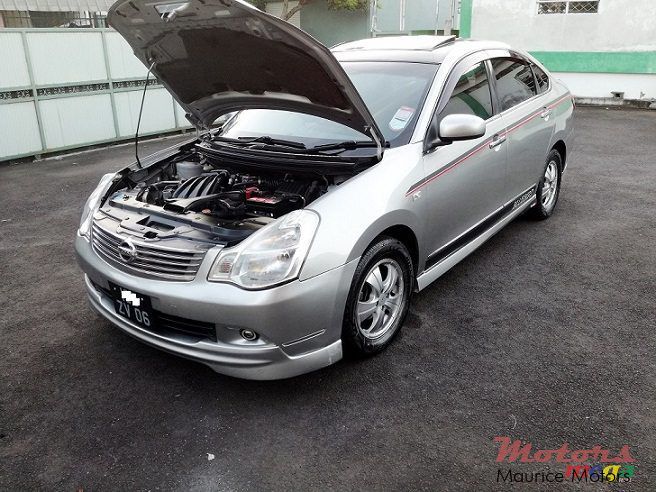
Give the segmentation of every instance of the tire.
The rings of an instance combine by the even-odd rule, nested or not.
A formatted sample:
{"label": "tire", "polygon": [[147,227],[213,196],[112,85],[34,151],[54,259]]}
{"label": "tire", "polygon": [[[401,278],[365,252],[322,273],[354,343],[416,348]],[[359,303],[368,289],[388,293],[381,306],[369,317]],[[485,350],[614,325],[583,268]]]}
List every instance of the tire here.
{"label": "tire", "polygon": [[382,236],[363,255],[356,269],[347,300],[342,331],[342,341],[345,354],[356,357],[366,357],[380,352],[385,349],[399,332],[407,314],[413,286],[413,263],[407,248],[399,241],[389,237]]}
{"label": "tire", "polygon": [[558,201],[560,192],[562,172],[562,158],[557,150],[552,149],[547,158],[546,163],[541,178],[537,185],[537,202],[530,212],[530,216],[537,220],[543,220],[547,219],[552,215]]}

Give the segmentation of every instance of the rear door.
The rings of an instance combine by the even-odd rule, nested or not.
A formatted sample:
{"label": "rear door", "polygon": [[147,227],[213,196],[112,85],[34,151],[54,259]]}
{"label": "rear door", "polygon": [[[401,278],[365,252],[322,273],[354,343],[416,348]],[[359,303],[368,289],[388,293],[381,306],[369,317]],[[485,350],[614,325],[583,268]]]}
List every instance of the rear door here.
{"label": "rear door", "polygon": [[432,141],[437,134],[441,119],[450,114],[473,114],[487,121],[487,130],[484,136],[474,140],[458,141],[427,151],[424,157],[425,178],[420,185],[411,190],[413,194],[421,193],[420,198],[426,200],[427,214],[426,221],[427,269],[453,252],[454,245],[461,245],[469,239],[469,233],[476,234],[476,227],[501,207],[505,193],[507,160],[504,138],[505,128],[501,118],[495,116],[495,105],[492,95],[488,67],[483,53],[467,58],[457,65],[446,84],[432,120],[426,141]]}
{"label": "rear door", "polygon": [[553,119],[548,105],[546,92],[540,85],[544,86],[544,80],[537,81],[530,63],[517,55],[510,53],[506,56],[492,58],[491,63],[493,75],[492,79],[496,91],[501,118],[505,127],[508,151],[508,179],[505,198],[506,202],[515,199],[538,182],[544,167],[549,144],[553,133]]}

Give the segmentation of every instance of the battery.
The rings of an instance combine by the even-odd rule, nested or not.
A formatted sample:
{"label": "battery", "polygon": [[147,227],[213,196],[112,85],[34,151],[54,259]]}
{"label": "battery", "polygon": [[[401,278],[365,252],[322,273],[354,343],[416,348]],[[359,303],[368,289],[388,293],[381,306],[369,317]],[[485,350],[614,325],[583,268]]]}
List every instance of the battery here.
{"label": "battery", "polygon": [[252,196],[246,199],[246,211],[252,214],[276,218],[303,207],[303,198],[298,195],[274,194],[263,196]]}

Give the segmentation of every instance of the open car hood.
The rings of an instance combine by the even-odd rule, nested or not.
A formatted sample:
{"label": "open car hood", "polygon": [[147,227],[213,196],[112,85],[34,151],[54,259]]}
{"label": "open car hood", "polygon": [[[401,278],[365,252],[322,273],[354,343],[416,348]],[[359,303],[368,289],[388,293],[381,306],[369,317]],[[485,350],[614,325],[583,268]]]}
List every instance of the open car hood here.
{"label": "open car hood", "polygon": [[108,23],[126,39],[136,55],[168,89],[186,111],[189,119],[196,127],[207,128],[220,116],[228,112],[251,108],[279,109],[307,113],[335,121],[368,135],[382,148],[384,137],[351,81],[329,49],[301,30],[286,22],[259,10],[241,0],[120,0],[111,7],[108,14]]}

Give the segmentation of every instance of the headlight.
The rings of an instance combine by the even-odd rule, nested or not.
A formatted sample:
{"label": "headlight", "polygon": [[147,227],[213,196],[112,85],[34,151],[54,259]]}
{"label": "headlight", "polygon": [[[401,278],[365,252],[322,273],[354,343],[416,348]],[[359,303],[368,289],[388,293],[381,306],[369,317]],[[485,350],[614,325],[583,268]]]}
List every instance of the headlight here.
{"label": "headlight", "polygon": [[85,203],[82,214],[78,232],[82,235],[88,237],[90,236],[90,231],[93,215],[100,205],[100,201],[109,188],[112,181],[116,174],[110,173],[103,176],[95,190],[94,190]]}
{"label": "headlight", "polygon": [[319,222],[319,217],[315,212],[308,210],[297,210],[266,226],[250,236],[236,247],[222,250],[212,267],[208,276],[209,281],[234,283],[246,289],[261,289],[279,284],[297,277],[307,255]]}

